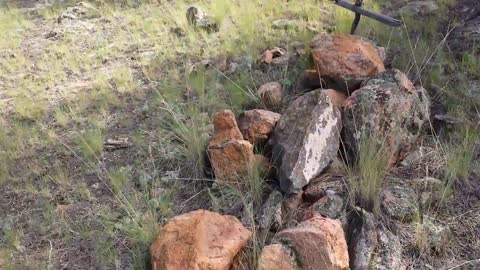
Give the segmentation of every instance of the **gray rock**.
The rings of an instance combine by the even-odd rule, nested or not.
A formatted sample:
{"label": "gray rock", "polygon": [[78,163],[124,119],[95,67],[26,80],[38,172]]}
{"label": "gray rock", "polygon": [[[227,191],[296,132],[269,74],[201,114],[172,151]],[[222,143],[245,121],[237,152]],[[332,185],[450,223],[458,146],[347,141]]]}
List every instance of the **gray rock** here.
{"label": "gray rock", "polygon": [[274,161],[277,166],[281,189],[285,192],[289,193],[299,191],[326,168],[336,156],[339,147],[340,133],[342,126],[340,111],[336,108],[328,97],[320,90],[316,90],[308,93],[298,98],[291,103],[277,123],[269,143],[273,146],[273,156]]}
{"label": "gray rock", "polygon": [[435,12],[439,10],[439,7],[436,1],[430,0],[426,1],[416,1],[410,2],[405,6],[399,10],[399,14],[406,16],[410,16],[414,17],[421,16],[428,16],[435,15]]}
{"label": "gray rock", "polygon": [[377,237],[376,220],[373,214],[360,209],[351,213],[349,216],[350,221],[348,226],[350,239],[349,246],[350,266],[352,270],[369,270],[378,243]]}
{"label": "gray rock", "polygon": [[188,8],[186,14],[187,20],[189,24],[190,25],[200,29],[206,30],[208,32],[217,32],[218,30],[218,26],[212,17],[208,16],[208,14],[199,8],[193,6]]}
{"label": "gray rock", "polygon": [[417,203],[417,196],[414,189],[404,184],[395,183],[384,189],[381,193],[381,207],[385,214],[394,219],[404,222],[408,222],[412,220],[418,214]]}
{"label": "gray rock", "polygon": [[272,22],[272,27],[276,29],[286,29],[290,28],[295,27],[295,22],[291,20],[285,19],[279,19]]}
{"label": "gray rock", "polygon": [[279,191],[273,190],[261,208],[259,214],[257,218],[257,223],[260,229],[265,230],[275,230],[281,227],[282,223],[282,206],[283,196]]}
{"label": "gray rock", "polygon": [[344,211],[344,204],[343,200],[340,196],[336,195],[330,195],[328,194],[322,198],[312,205],[312,211],[321,215],[332,219],[337,219],[343,215]]}
{"label": "gray rock", "polygon": [[427,241],[428,245],[433,251],[440,252],[444,251],[447,246],[448,248],[448,243],[452,240],[453,236],[452,231],[449,226],[443,225],[435,221],[435,219],[429,216],[423,216],[423,227],[427,236]]}
{"label": "gray rock", "polygon": [[389,270],[393,269],[404,270],[407,268],[406,267],[402,260],[402,246],[397,236],[395,236],[392,232],[382,229],[384,230],[378,230],[377,235],[378,244],[377,251],[371,265],[369,269],[382,270]]}
{"label": "gray rock", "polygon": [[394,69],[380,73],[363,83],[363,87],[354,92],[345,102],[345,107],[342,121],[344,126],[343,131],[343,142],[353,158],[357,154],[361,142],[366,139],[373,140],[379,145],[385,145],[388,161],[388,165],[392,166],[402,159],[409,151],[422,131],[422,126],[429,118],[429,109],[430,101],[424,88],[414,86],[404,73]]}

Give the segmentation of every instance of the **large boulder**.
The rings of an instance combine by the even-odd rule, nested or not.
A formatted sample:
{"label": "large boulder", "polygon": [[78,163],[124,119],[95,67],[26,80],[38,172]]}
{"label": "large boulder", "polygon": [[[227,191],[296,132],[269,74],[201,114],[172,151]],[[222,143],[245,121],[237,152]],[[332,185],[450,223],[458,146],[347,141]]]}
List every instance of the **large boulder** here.
{"label": "large boulder", "polygon": [[291,103],[277,123],[269,143],[273,146],[273,158],[274,162],[277,166],[281,189],[285,192],[298,192],[314,178],[320,174],[330,163],[336,157],[339,146],[340,132],[342,127],[341,116],[339,109],[335,107],[329,97],[320,90],[316,90],[308,93],[298,98]]}
{"label": "large boulder", "polygon": [[204,210],[198,210],[175,217],[159,230],[157,237],[152,244],[150,248],[151,260],[153,270],[183,270],[187,269],[204,270],[227,270],[229,269],[236,254],[244,247],[251,236],[251,232],[244,227],[237,218],[230,216],[226,216],[216,213]]}
{"label": "large boulder", "polygon": [[384,49],[376,46],[355,36],[349,35],[337,35],[319,34],[312,39],[311,46],[315,68],[325,87],[334,89],[350,93],[358,88],[361,82],[377,73],[386,70],[383,63],[384,53]]}
{"label": "large boulder", "polygon": [[211,139],[208,146],[208,153],[216,178],[221,179],[238,180],[240,176],[248,172],[248,171],[255,162],[255,158],[253,150],[253,145],[244,139],[237,125],[234,114],[228,110],[224,110],[214,115],[214,134]]}
{"label": "large boulder", "polygon": [[281,115],[277,113],[265,110],[256,109],[252,110],[246,111],[239,116],[238,123],[240,131],[242,132],[246,140],[253,144],[258,143],[266,142],[267,141],[277,122],[280,119]]}
{"label": "large boulder", "polygon": [[283,230],[276,235],[274,239],[274,243],[281,243],[286,244],[294,250],[297,256],[297,260],[303,269],[316,270],[314,269],[334,270],[349,269],[349,260],[347,246],[343,229],[341,223],[337,220],[330,219],[319,216],[314,217],[301,223],[296,227]]}
{"label": "large boulder", "polygon": [[366,140],[373,140],[376,145],[383,145],[386,152],[389,166],[395,164],[405,156],[414,144],[422,129],[422,125],[429,119],[429,99],[424,87],[415,87],[405,74],[395,69],[380,73],[363,83],[363,87],[357,90],[344,102],[343,125],[343,143],[350,152],[351,156],[355,157],[358,152],[360,144]]}

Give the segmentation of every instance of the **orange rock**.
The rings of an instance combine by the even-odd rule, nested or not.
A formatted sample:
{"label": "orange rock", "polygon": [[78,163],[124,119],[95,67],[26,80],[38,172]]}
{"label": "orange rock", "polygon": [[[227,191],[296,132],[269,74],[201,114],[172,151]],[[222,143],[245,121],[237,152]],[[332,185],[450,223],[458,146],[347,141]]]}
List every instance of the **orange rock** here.
{"label": "orange rock", "polygon": [[332,89],[327,89],[322,91],[330,98],[335,107],[339,108],[343,107],[343,105],[347,97],[345,94],[339,91]]}
{"label": "orange rock", "polygon": [[292,249],[294,250],[300,265],[305,269],[340,270],[345,270],[349,269],[349,259],[347,246],[343,229],[341,223],[337,220],[326,218],[319,216],[314,217],[301,223],[296,227],[287,229],[280,232],[276,235],[274,241],[281,243],[287,242]]}
{"label": "orange rock", "polygon": [[253,145],[244,139],[237,125],[234,114],[229,110],[224,110],[214,114],[214,134],[208,145],[208,151],[210,160],[216,177],[220,179],[227,179],[238,180],[238,176],[247,172],[251,167],[254,160]]}
{"label": "orange rock", "polygon": [[337,35],[319,34],[313,38],[311,45],[315,68],[322,79],[325,79],[326,87],[332,88],[349,93],[359,88],[362,81],[377,73],[385,70],[382,57],[382,49],[379,48],[355,36],[349,35]]}
{"label": "orange rock", "polygon": [[275,125],[282,115],[269,111],[257,109],[246,111],[240,115],[238,124],[240,129],[246,140],[247,140],[253,144],[260,142],[261,143],[267,140]]}
{"label": "orange rock", "polygon": [[257,91],[257,95],[258,95],[265,106],[267,108],[272,109],[280,107],[282,102],[283,96],[282,87],[280,83],[276,82],[269,82],[259,87]]}
{"label": "orange rock", "polygon": [[273,244],[264,247],[260,256],[258,264],[258,270],[293,270],[298,269],[298,266],[296,265],[294,255],[289,252],[286,247],[281,244]]}
{"label": "orange rock", "polygon": [[153,270],[184,270],[188,269],[197,270],[227,270],[229,269],[236,254],[244,247],[251,236],[251,232],[244,227],[237,218],[230,216],[226,216],[216,213],[204,210],[198,210],[172,218],[167,224],[160,229],[157,237],[150,247],[151,261]]}
{"label": "orange rock", "polygon": [[214,114],[213,119],[214,117],[214,134],[211,140],[210,139],[210,144],[217,145],[223,142],[234,139],[242,141],[243,137],[237,125],[236,121],[235,116],[232,111],[228,110],[224,110]]}
{"label": "orange rock", "polygon": [[216,178],[221,179],[228,179],[238,181],[240,176],[246,174],[253,164],[255,159],[253,151],[253,145],[245,140],[230,140],[218,145],[210,145],[208,149],[209,155]]}

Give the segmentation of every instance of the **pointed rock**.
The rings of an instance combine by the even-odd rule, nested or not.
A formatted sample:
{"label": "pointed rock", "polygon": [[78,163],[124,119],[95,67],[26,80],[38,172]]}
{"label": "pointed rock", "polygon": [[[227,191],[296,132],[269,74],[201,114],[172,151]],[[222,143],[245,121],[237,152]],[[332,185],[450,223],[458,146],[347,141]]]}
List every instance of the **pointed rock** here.
{"label": "pointed rock", "polygon": [[300,191],[306,185],[323,171],[336,156],[339,146],[340,132],[342,127],[340,111],[333,104],[329,97],[319,89],[308,93],[298,98],[290,104],[278,122],[269,143],[273,146],[273,160],[279,171],[278,176],[282,190],[287,193]]}

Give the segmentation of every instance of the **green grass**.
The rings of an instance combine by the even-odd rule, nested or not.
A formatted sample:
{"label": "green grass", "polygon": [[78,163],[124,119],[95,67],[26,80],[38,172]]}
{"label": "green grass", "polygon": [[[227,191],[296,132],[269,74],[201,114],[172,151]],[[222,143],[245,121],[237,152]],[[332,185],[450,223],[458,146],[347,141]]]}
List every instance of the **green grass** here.
{"label": "green grass", "polygon": [[344,164],[343,169],[345,170],[348,180],[347,182],[348,186],[350,199],[352,203],[358,205],[364,209],[379,214],[380,208],[380,193],[385,175],[387,171],[388,157],[385,145],[379,144],[377,140],[370,138],[363,138],[359,143],[357,158],[353,164]]}

